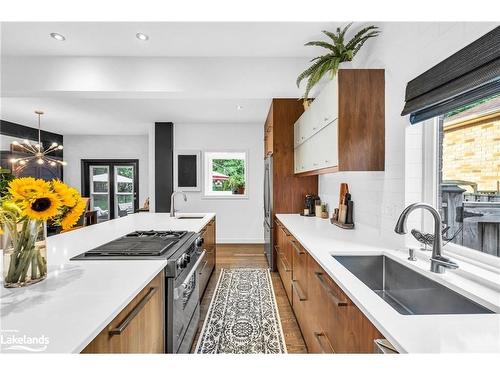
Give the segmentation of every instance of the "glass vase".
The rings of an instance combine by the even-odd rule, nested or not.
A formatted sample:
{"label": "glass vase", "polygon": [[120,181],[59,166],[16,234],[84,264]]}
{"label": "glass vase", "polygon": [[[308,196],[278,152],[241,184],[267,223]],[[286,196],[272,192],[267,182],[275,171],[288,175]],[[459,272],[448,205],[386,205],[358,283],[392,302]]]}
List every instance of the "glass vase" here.
{"label": "glass vase", "polygon": [[41,281],[45,279],[47,275],[46,236],[46,226],[44,221],[30,220],[26,219],[19,223],[14,225],[5,225],[2,227],[3,231],[2,240],[3,258],[3,271],[4,287],[9,288],[24,287]]}

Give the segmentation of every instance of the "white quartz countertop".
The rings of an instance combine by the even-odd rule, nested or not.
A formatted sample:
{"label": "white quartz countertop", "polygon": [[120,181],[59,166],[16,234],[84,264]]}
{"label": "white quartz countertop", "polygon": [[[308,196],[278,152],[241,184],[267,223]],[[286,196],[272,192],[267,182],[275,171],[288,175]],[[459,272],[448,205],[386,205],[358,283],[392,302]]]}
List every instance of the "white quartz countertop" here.
{"label": "white quartz countertop", "polygon": [[186,219],[170,218],[168,213],[139,213],[47,238],[47,246],[49,270],[47,279],[39,283],[28,287],[13,289],[0,288],[0,352],[48,352],[55,353],[80,352],[166,265],[166,260],[86,261],[69,261],[70,258],[135,230],[184,230],[198,232],[216,215],[212,213],[198,214],[181,214],[204,217],[200,219]]}
{"label": "white quartz countertop", "polygon": [[[500,353],[500,292],[466,278],[458,272],[448,270],[443,274],[433,274],[429,270],[428,254],[421,254],[416,262],[407,261],[407,251],[384,248],[376,244],[377,235],[366,230],[344,230],[330,224],[329,220],[312,217],[304,217],[297,215],[280,214],[276,216],[281,222],[344,291],[385,337],[402,353],[455,353],[464,352],[468,353],[485,352]],[[332,255],[383,255],[387,256],[479,303],[496,312],[496,314],[417,315],[402,315],[392,308],[362,282],[334,259]]]}

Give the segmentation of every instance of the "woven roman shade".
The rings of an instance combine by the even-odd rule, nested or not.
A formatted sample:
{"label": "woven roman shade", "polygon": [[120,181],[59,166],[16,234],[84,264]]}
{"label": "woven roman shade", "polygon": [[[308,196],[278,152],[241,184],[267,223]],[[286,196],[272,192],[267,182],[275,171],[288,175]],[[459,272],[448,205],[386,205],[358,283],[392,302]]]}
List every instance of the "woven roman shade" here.
{"label": "woven roman shade", "polygon": [[409,82],[406,87],[405,104],[402,115],[410,114],[410,121],[413,124],[446,113],[478,99],[490,96],[500,92],[500,26],[499,26]]}

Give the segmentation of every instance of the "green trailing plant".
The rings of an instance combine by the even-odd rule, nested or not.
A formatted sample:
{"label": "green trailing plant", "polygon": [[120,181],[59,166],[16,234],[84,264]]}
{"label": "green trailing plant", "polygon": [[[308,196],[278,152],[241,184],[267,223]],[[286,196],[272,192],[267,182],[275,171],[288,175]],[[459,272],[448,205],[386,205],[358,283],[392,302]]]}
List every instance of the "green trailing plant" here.
{"label": "green trailing plant", "polygon": [[320,80],[329,71],[331,79],[335,76],[342,62],[352,61],[361,48],[368,39],[375,37],[380,33],[377,27],[372,25],[364,28],[359,31],[345,44],[345,36],[352,23],[350,23],[343,28],[337,28],[335,33],[327,31],[321,31],[331,40],[327,41],[312,41],[305,44],[305,46],[317,46],[327,49],[329,53],[313,58],[311,61],[313,64],[299,75],[296,82],[298,88],[303,80],[307,78],[307,82],[303,99],[307,102],[310,91]]}

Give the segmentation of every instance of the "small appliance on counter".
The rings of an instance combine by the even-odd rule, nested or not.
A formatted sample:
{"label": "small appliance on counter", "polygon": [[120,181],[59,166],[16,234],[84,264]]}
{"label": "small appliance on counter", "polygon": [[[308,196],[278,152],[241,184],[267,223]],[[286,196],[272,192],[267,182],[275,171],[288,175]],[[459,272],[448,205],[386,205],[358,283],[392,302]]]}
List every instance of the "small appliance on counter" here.
{"label": "small appliance on counter", "polygon": [[334,209],[331,220],[330,218],[331,223],[335,225],[344,229],[354,229],[353,213],[354,203],[351,198],[351,194],[349,192],[348,183],[341,183],[340,187],[339,202],[339,207]]}
{"label": "small appliance on counter", "polygon": [[321,204],[321,202],[319,196],[312,194],[307,194],[305,197],[305,206],[304,211],[300,214],[303,216],[316,216],[315,211],[315,207],[317,204]]}

